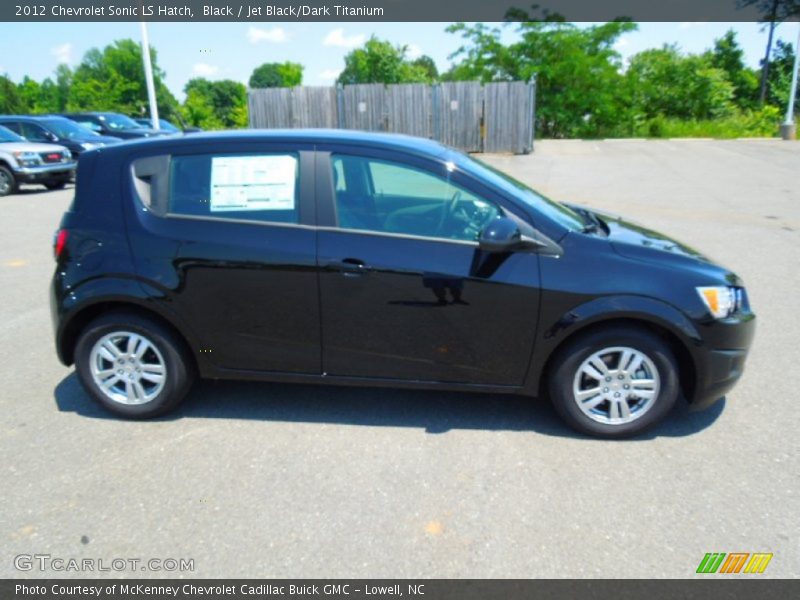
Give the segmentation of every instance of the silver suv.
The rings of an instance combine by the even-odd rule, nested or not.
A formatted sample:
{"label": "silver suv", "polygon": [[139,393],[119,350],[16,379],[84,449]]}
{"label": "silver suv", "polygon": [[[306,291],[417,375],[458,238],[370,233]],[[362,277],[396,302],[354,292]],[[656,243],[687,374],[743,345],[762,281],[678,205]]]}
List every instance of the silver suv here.
{"label": "silver suv", "polygon": [[28,141],[4,127],[0,126],[0,197],[14,193],[20,183],[42,184],[50,190],[61,189],[74,177],[76,162],[72,159],[70,151],[62,146],[52,144],[34,143]]}

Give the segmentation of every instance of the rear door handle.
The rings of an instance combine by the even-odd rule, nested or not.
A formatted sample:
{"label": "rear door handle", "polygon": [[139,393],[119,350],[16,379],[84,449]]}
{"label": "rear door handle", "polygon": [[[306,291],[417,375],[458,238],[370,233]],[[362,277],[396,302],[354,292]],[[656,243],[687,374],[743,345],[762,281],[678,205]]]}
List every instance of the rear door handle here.
{"label": "rear door handle", "polygon": [[362,260],[351,258],[347,258],[337,262],[331,262],[330,267],[341,272],[344,277],[359,277],[368,273],[371,269]]}

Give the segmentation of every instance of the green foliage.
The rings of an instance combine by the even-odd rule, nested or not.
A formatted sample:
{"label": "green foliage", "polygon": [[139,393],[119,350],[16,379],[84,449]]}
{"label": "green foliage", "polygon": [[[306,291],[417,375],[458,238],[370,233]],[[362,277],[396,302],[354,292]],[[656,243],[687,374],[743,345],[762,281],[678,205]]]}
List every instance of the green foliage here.
{"label": "green foliage", "polygon": [[206,129],[240,128],[246,127],[248,123],[246,87],[242,84],[231,80],[211,81],[201,78],[194,78],[187,83],[184,89],[187,97],[181,111],[183,117],[189,124]]}
{"label": "green foliage", "polygon": [[500,30],[482,24],[470,25],[460,23],[449,27],[448,31],[460,34],[468,43],[457,50],[450,58],[462,58],[446,75],[445,79],[493,81],[528,80],[535,76],[537,83],[537,134],[548,137],[588,137],[614,134],[626,120],[624,79],[620,57],[613,44],[625,33],[637,29],[635,24],[621,20],[583,28],[561,22],[522,22],[517,25],[522,40],[505,46],[500,39]]}
{"label": "green foliage", "polygon": [[[130,115],[143,115],[148,113],[147,92],[142,59],[141,46],[132,40],[123,39],[106,46],[102,51],[96,48],[90,49],[72,75],[67,104],[68,110],[107,110],[120,112]],[[177,109],[177,102],[163,82],[164,74],[157,64],[157,52],[151,48],[151,58],[157,102],[161,113],[167,118]]]}
{"label": "green foliage", "polygon": [[713,49],[705,55],[707,60],[711,67],[722,70],[733,88],[733,101],[738,107],[746,109],[756,107],[758,102],[759,77],[756,71],[746,67],[743,59],[744,53],[736,38],[736,33],[730,29],[722,38],[715,40]]}
{"label": "green foliage", "polygon": [[249,80],[249,87],[254,88],[293,87],[301,85],[302,81],[304,67],[297,63],[287,61],[282,63],[265,63],[256,68],[253,72]]}
{"label": "green foliage", "polygon": [[760,109],[733,114],[724,118],[710,119],[683,119],[660,116],[639,123],[632,134],[638,137],[708,137],[721,139],[741,137],[774,137],[777,131],[781,120],[781,112],[776,106],[766,106]]}
{"label": "green foliage", "polygon": [[24,111],[25,106],[16,85],[6,75],[0,75],[0,113],[12,114]]}
{"label": "green foliage", "polygon": [[384,83],[388,84],[403,83],[426,83],[432,81],[429,66],[410,61],[406,58],[407,46],[393,46],[390,42],[380,40],[373,36],[362,47],[352,51],[345,56],[345,67],[339,76],[337,81],[341,84]]}
{"label": "green foliage", "polygon": [[675,46],[664,46],[663,48],[643,51],[632,58],[626,76],[631,95],[631,107],[637,117],[648,119],[658,116],[683,119],[706,119],[731,115],[735,111],[733,102],[734,88],[728,79],[724,70],[713,67],[707,56],[682,55]]}
{"label": "green foliage", "polygon": [[[774,52],[769,73],[768,100],[771,103],[781,107],[785,112],[791,88],[792,71],[794,62],[794,52],[792,44],[778,40]],[[800,86],[795,97],[795,115],[800,111]]]}

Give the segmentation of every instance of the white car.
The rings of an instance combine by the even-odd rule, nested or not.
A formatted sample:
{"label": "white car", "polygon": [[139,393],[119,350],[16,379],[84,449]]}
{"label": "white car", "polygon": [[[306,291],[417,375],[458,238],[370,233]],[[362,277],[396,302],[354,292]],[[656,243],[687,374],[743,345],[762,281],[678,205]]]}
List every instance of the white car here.
{"label": "white car", "polygon": [[21,183],[40,184],[51,190],[63,188],[74,175],[76,164],[67,148],[59,145],[29,142],[5,127],[0,126],[0,196],[5,196],[14,192]]}

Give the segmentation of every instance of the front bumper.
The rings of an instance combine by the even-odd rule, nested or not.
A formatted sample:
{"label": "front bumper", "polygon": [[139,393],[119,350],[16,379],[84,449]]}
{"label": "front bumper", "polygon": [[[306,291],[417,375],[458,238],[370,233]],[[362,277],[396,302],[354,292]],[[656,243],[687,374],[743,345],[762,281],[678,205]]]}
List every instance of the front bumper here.
{"label": "front bumper", "polygon": [[32,167],[19,167],[14,171],[15,177],[20,183],[37,183],[55,181],[68,181],[74,174],[77,163],[73,161],[66,163],[61,163],[44,165]]}
{"label": "front bumper", "polygon": [[736,385],[743,372],[746,359],[755,331],[755,315],[749,312],[722,320],[707,323],[699,329],[705,344],[695,349],[694,358],[696,374],[694,391],[689,399],[693,410],[706,408],[720,399]]}

